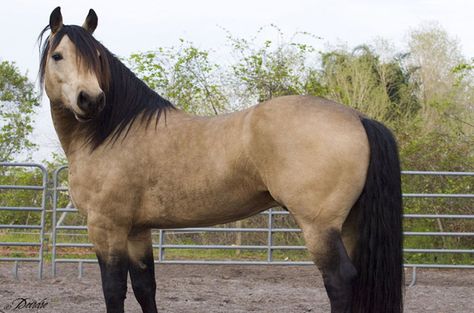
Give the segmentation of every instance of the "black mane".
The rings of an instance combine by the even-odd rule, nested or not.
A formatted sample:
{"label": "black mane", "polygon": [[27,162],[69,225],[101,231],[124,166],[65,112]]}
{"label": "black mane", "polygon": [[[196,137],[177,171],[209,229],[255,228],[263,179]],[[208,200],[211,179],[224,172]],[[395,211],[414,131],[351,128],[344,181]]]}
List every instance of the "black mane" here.
{"label": "black mane", "polygon": [[41,54],[39,75],[41,87],[43,87],[46,62],[50,48],[55,49],[66,34],[76,47],[79,60],[83,64],[96,73],[101,87],[106,95],[106,105],[100,114],[92,120],[82,124],[86,131],[88,141],[91,145],[92,150],[100,146],[109,137],[112,143],[117,140],[121,134],[127,135],[130,128],[138,117],[148,126],[155,116],[157,124],[162,113],[166,113],[166,109],[174,108],[171,102],[163,98],[150,88],[131,71],[113,54],[107,49],[88,32],[79,26],[71,25],[64,25],[49,41],[49,35],[41,46],[44,33],[50,29],[48,25],[39,36]]}

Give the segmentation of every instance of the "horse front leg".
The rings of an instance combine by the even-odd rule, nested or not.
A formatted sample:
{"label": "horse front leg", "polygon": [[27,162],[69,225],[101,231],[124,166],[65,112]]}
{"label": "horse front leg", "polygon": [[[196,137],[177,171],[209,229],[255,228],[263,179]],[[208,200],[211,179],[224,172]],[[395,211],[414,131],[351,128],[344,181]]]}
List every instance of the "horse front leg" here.
{"label": "horse front leg", "polygon": [[127,287],[127,276],[129,265],[129,259],[127,251],[127,241],[128,229],[124,227],[109,226],[107,221],[99,221],[89,218],[88,225],[88,231],[89,237],[94,246],[100,267],[103,291],[106,304],[106,309],[107,313],[124,313],[124,301],[126,297]]}
{"label": "horse front leg", "polygon": [[129,271],[133,290],[136,298],[142,309],[143,313],[157,313],[156,302],[155,298],[156,294],[156,287],[153,252],[151,234],[151,230],[147,229],[145,230],[132,230],[128,238],[129,266]]}

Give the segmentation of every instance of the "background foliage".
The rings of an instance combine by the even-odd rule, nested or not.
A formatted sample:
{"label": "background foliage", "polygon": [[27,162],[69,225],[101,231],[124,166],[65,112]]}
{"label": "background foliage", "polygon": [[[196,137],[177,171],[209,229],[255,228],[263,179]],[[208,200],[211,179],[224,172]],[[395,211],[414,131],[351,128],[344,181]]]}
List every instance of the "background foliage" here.
{"label": "background foliage", "polygon": [[[356,109],[368,116],[384,122],[393,130],[399,142],[402,168],[406,170],[474,171],[474,112],[473,108],[474,86],[474,61],[463,56],[460,51],[459,43],[437,24],[425,24],[410,32],[406,49],[400,52],[384,40],[352,47],[340,45],[318,50],[319,38],[309,33],[298,33],[287,36],[275,25],[260,29],[253,38],[239,38],[227,32],[227,50],[232,58],[223,59],[218,57],[220,51],[201,49],[191,42],[181,39],[176,46],[158,48],[151,51],[138,52],[125,59],[126,63],[152,88],[184,110],[201,115],[213,115],[237,110],[279,96],[298,94],[326,97]],[[38,99],[33,87],[12,63],[4,62],[0,64],[0,160],[13,160],[18,153],[33,150],[34,144],[27,138],[32,129],[31,120]],[[472,193],[473,178],[421,177],[403,176],[405,193]],[[406,213],[473,214],[472,200],[452,200],[406,199],[405,204]],[[473,231],[474,225],[468,221],[432,219],[406,219],[406,231]],[[406,237],[406,248],[430,247],[468,249],[474,245],[473,238],[415,237]],[[216,237],[201,234],[172,237],[172,241],[186,243],[230,243],[253,244],[266,242],[266,236],[242,236],[228,235]],[[472,255],[427,255],[420,253],[406,254],[406,262],[473,263]],[[27,171],[10,169],[1,171],[0,184],[7,180],[22,185],[38,183],[39,175]],[[0,191],[0,206],[37,205],[39,195],[16,194]],[[36,223],[37,216],[25,213],[1,212],[0,223]],[[302,238],[293,234],[275,238],[281,244],[302,244]],[[242,226],[265,226],[265,218],[258,216],[242,222]],[[291,218],[280,216],[276,222],[283,227],[297,227]],[[47,165],[52,169],[65,162],[64,157],[57,156]],[[84,219],[70,215],[64,222],[76,223]],[[265,38],[263,30],[275,32],[272,41]],[[291,258],[306,257],[295,253]],[[288,255],[279,255],[283,259]]]}
{"label": "background foliage", "polygon": [[438,24],[425,24],[409,34],[407,51],[395,51],[388,42],[380,41],[372,45],[364,44],[353,48],[338,46],[321,51],[316,48],[317,37],[307,33],[297,33],[287,38],[277,26],[267,26],[276,32],[274,41],[261,38],[262,29],[252,38],[238,38],[228,33],[228,48],[234,58],[228,62],[217,62],[211,56],[217,52],[197,48],[193,43],[182,40],[178,46],[133,54],[127,61],[137,74],[158,92],[171,99],[181,108],[190,112],[207,115],[239,109],[279,96],[297,94],[321,96],[343,103],[387,124],[394,130],[399,142],[404,169],[433,170],[468,170],[473,168],[474,160],[472,145],[474,130],[473,113],[474,79],[472,62],[462,56],[458,42],[451,38]]}
{"label": "background foliage", "polygon": [[32,149],[36,146],[28,137],[31,133],[33,129],[32,124],[32,118],[34,114],[34,109],[38,104],[38,97],[34,85],[30,82],[26,76],[21,74],[15,64],[7,61],[0,62],[0,161],[12,161],[20,152],[24,152]]}

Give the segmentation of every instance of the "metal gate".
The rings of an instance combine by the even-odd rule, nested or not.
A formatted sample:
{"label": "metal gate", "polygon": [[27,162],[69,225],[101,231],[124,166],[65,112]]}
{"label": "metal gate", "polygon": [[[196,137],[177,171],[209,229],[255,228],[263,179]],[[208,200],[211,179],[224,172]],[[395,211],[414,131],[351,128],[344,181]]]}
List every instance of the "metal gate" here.
{"label": "metal gate", "polygon": [[[35,185],[19,185],[14,182],[5,182],[0,185],[0,194],[7,198],[9,192],[12,197],[18,198],[18,193],[27,191],[35,193],[39,193],[39,199],[33,203],[19,203],[13,206],[0,202],[0,212],[16,212],[14,213],[25,212],[28,214],[27,222],[17,222],[13,221],[8,224],[0,223],[0,237],[7,238],[0,241],[0,248],[7,249],[0,257],[0,261],[14,262],[13,274],[16,278],[18,275],[18,270],[19,262],[38,262],[38,276],[40,280],[43,274],[45,227],[46,203],[48,188],[48,174],[46,168],[39,164],[15,163],[8,163],[0,162],[0,172],[4,178],[8,176],[7,174],[15,170],[23,170],[26,175],[34,175],[34,170],[39,171],[39,184]],[[9,251],[16,248],[23,248],[28,249],[25,251],[17,251],[10,253]],[[28,223],[31,215],[35,216],[36,223]],[[4,258],[3,254],[9,255]]]}

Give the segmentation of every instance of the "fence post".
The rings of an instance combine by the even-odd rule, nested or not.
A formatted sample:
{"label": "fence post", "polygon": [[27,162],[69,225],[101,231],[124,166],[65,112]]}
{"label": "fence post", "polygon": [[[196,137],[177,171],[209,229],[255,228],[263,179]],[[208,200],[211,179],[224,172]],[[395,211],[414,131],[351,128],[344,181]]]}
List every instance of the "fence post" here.
{"label": "fence post", "polygon": [[56,251],[57,237],[57,214],[60,184],[59,179],[59,173],[67,167],[67,164],[56,169],[53,173],[53,188],[52,220],[52,254],[51,258],[52,264],[52,274],[54,278],[56,275],[56,257],[57,249]]}
{"label": "fence post", "polygon": [[40,256],[38,273],[38,277],[41,281],[43,274],[44,252],[44,240],[45,233],[46,205],[46,200],[48,193],[48,173],[45,167],[38,165],[38,166],[42,172],[43,177],[42,184],[43,182],[42,199],[41,208],[42,208],[40,224],[41,225],[40,234],[40,250],[39,252]]}
{"label": "fence post", "polygon": [[267,262],[272,262],[273,260],[273,247],[272,249],[273,243],[273,210],[272,208],[268,210],[268,237],[267,241],[268,245],[267,256]]}
{"label": "fence post", "polygon": [[[242,232],[240,231],[239,230],[236,234],[236,240],[235,245],[239,247],[242,245]],[[237,220],[235,224],[236,228],[242,228],[242,220]],[[241,249],[237,249],[236,252],[236,256],[240,256],[241,252]]]}
{"label": "fence post", "polygon": [[165,231],[161,229],[159,231],[159,251],[158,258],[159,262],[162,262],[164,259],[164,252],[163,248],[164,240]]}
{"label": "fence post", "polygon": [[55,277],[56,275],[56,259],[55,261],[56,255],[56,227],[57,217],[56,215],[58,191],[57,190],[57,177],[59,169],[59,168],[54,171],[53,176],[53,188],[52,221],[52,254],[51,258],[52,264],[52,276]]}

